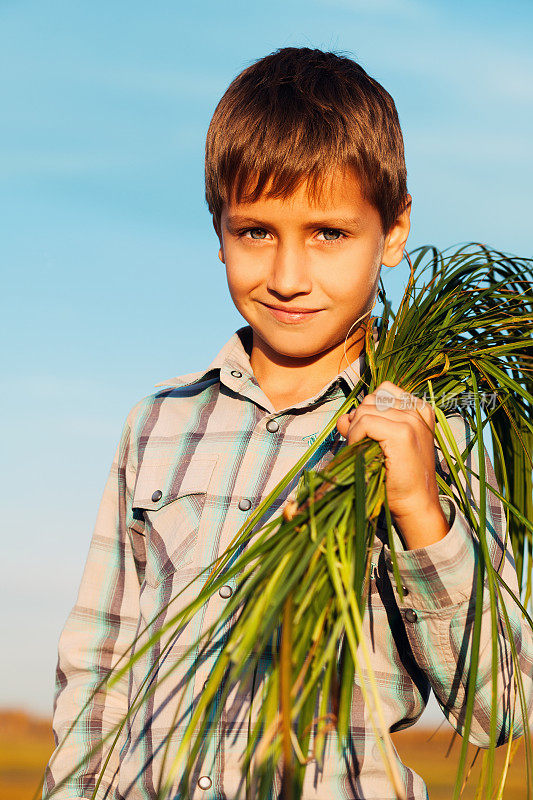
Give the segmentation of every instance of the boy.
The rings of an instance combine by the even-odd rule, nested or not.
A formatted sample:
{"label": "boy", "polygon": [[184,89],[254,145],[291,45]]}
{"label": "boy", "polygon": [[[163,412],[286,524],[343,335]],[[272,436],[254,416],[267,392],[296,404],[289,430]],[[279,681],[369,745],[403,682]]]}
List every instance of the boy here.
{"label": "boy", "polygon": [[[394,103],[389,94],[351,59],[309,48],[284,48],[252,64],[233,81],[215,110],[206,142],[206,193],[233,302],[246,321],[206,369],[159,385],[167,387],[138,402],[128,416],[104,493],[78,598],[60,638],[54,718],[55,735],[60,741],[100,680],[159,610],[227,547],[237,529],[298,459],[353,388],[364,366],[362,322],[374,306],[381,266],[398,266],[409,234],[410,196],[407,192],[402,135]],[[387,457],[387,492],[396,530],[404,543],[398,557],[405,598],[401,603],[389,575],[388,546],[378,541],[365,626],[390,730],[410,725],[421,715],[432,687],[446,716],[461,732],[468,665],[463,638],[471,634],[476,543],[455,501],[438,492],[433,432],[436,421],[431,407],[410,395],[410,407],[400,387],[385,382],[344,418],[305,468],[324,467],[342,445],[368,436],[378,440]],[[162,769],[165,736],[173,724],[183,673],[178,668],[131,717],[106,768],[97,797],[136,800],[155,798]],[[321,772],[313,761],[307,767],[303,798],[394,798],[361,696],[354,685],[351,729],[355,750],[342,760],[331,745]],[[120,684],[90,702],[76,730],[48,768],[45,796],[121,718],[136,698],[158,652],[146,652]],[[249,698],[241,697],[226,708],[207,756],[190,783],[193,798],[244,798],[239,760],[248,732],[235,724]],[[488,746],[490,701],[490,629],[486,611],[471,741]],[[164,660],[167,667],[218,615],[235,586],[229,581],[177,638]],[[512,667],[508,643],[500,625],[498,679],[498,743],[509,738]],[[90,797],[105,759],[105,747],[56,793],[63,800]],[[198,665],[171,743],[172,754],[215,659],[215,653]],[[530,708],[533,646],[529,630],[509,603]],[[504,549],[503,504],[490,492],[486,527],[494,533],[494,561],[499,565]],[[406,798],[419,800],[427,796],[423,780],[399,762]],[[450,418],[461,451],[469,439],[469,429],[459,414]],[[501,569],[505,581],[518,591],[510,547]],[[195,583],[181,597],[187,603],[199,591]],[[277,513],[289,494],[287,489],[269,514]],[[379,401],[383,392],[393,399],[385,410]],[[477,472],[474,447],[468,465]],[[522,734],[518,712],[513,735]],[[487,476],[497,485],[486,455]],[[270,796],[278,797],[278,774]],[[156,624],[162,625],[174,606]]]}

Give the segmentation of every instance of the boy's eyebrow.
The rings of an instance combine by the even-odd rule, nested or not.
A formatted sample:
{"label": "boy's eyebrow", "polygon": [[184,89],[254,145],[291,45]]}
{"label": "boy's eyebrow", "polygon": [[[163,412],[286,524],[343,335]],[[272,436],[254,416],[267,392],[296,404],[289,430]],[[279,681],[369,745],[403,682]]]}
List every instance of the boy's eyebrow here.
{"label": "boy's eyebrow", "polygon": [[[356,227],[362,224],[361,218],[357,217],[344,217],[336,216],[327,216],[311,221],[303,227],[307,228],[311,228],[319,226],[324,227],[329,227],[333,228],[345,226],[349,227],[352,226]],[[253,225],[260,227],[267,223],[263,220],[251,217],[240,215],[227,215],[227,222],[228,226]]]}
{"label": "boy's eyebrow", "polygon": [[352,226],[356,227],[362,225],[362,219],[359,217],[348,217],[332,215],[321,218],[309,224],[309,227],[320,225],[324,227],[339,227],[344,226],[348,227]]}
{"label": "boy's eyebrow", "polygon": [[237,215],[227,215],[227,224],[232,226],[245,225],[253,225],[251,224],[259,225],[262,221],[254,218],[245,216]]}

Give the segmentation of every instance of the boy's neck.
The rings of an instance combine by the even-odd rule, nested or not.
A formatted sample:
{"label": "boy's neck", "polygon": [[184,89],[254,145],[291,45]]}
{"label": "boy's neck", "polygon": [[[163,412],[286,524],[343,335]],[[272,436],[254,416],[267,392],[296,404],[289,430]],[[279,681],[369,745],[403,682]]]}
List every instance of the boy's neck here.
{"label": "boy's neck", "polygon": [[310,359],[300,359],[283,355],[272,350],[264,340],[260,339],[254,331],[250,361],[254,375],[264,394],[268,397],[276,411],[299,403],[314,396],[350,364],[357,360],[364,348],[364,335],[346,346],[347,361],[344,355],[344,343],[340,342],[337,346]]}

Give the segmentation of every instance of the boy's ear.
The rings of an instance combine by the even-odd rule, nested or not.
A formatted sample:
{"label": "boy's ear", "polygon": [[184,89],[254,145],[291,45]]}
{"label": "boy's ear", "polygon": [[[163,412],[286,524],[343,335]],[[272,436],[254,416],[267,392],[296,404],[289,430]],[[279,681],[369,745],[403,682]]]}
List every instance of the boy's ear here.
{"label": "boy's ear", "polygon": [[386,236],[382,259],[382,264],[388,267],[393,267],[398,265],[402,259],[404,250],[410,230],[410,215],[412,203],[412,199],[411,195],[407,195],[407,200],[404,209],[390,229]]}
{"label": "boy's ear", "polygon": [[215,231],[219,240],[220,247],[218,252],[218,256],[221,262],[225,263],[224,253],[223,246],[223,241],[220,229],[220,225],[216,221],[214,216],[212,216],[212,220]]}

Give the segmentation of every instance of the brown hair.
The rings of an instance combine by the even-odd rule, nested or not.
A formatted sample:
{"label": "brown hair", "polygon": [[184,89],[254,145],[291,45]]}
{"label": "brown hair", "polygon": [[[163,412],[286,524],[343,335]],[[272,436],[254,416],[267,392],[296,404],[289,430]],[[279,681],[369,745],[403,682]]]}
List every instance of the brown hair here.
{"label": "brown hair", "polygon": [[289,197],[305,179],[312,198],[319,196],[326,179],[335,168],[352,168],[359,179],[363,195],[379,212],[383,229],[386,234],[406,205],[407,193],[403,139],[395,104],[388,92],[357,63],[347,57],[317,49],[286,47],[259,59],[243,70],[231,83],[217,105],[209,126],[206,140],[205,173],[206,201],[215,221],[219,225],[224,201],[228,203],[234,190],[237,201],[256,202],[271,179],[267,197]]}

